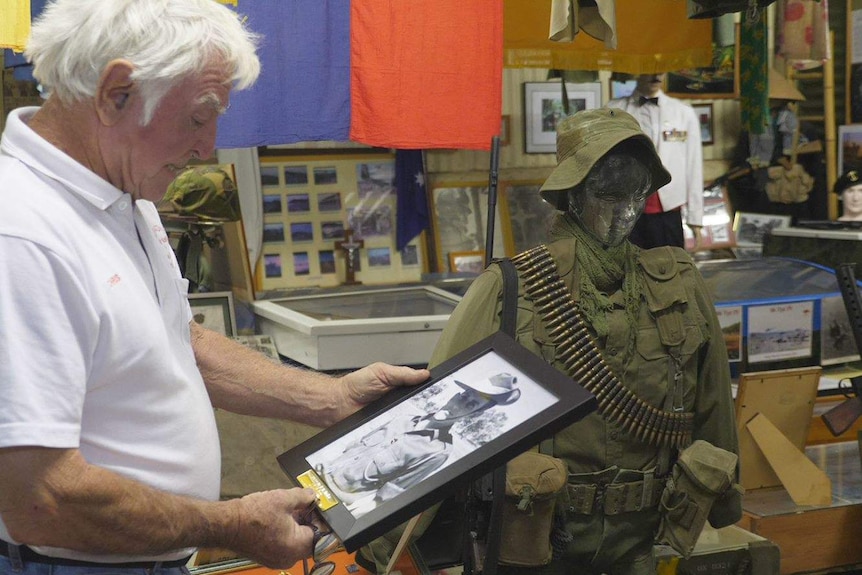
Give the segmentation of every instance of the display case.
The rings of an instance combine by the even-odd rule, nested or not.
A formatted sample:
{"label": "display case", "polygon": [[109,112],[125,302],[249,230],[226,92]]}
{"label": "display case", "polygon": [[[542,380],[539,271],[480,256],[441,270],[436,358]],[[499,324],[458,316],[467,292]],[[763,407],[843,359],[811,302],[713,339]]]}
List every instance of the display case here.
{"label": "display case", "polygon": [[253,305],[260,331],[273,337],[279,354],[306,366],[320,370],[353,369],[378,361],[402,365],[426,365],[446,322],[460,299],[459,295],[432,286],[416,285],[411,287],[371,288],[346,292],[324,293],[257,301]]}
{"label": "display case", "polygon": [[732,369],[735,373],[842,363],[859,359],[857,349],[835,274],[831,269],[805,261],[778,257],[766,257],[752,260],[720,260],[700,262],[698,266],[711,293],[723,332]]}

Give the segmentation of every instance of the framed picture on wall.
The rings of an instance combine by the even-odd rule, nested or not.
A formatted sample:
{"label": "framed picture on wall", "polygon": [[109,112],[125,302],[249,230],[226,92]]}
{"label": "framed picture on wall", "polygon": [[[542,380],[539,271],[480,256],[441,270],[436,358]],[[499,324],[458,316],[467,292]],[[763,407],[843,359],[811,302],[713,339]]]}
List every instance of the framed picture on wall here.
{"label": "framed picture on wall", "polygon": [[[525,133],[525,153],[556,153],[556,125],[566,114],[563,99],[562,82],[525,82],[523,86]],[[568,116],[578,111],[597,108],[601,105],[602,88],[599,82],[591,83],[565,83],[568,102]]]}
{"label": "framed picture on wall", "polygon": [[467,252],[450,252],[449,256],[450,264],[450,269],[455,272],[481,273],[485,267],[485,251],[469,251]]}
{"label": "framed picture on wall", "polygon": [[713,104],[709,103],[704,104],[696,104],[692,106],[700,123],[701,137],[702,145],[710,145],[714,143]]}
{"label": "framed picture on wall", "polygon": [[728,98],[738,98],[740,85],[739,56],[739,23],[735,28],[735,40],[733,44],[713,47],[713,62],[711,66],[705,67],[687,68],[667,73],[666,80],[665,92],[672,96],[680,98],[715,99]]}
{"label": "framed picture on wall", "polygon": [[194,293],[188,295],[189,303],[191,307],[193,320],[204,327],[230,337],[237,336],[234,304],[232,292],[220,292]]}
{"label": "framed picture on wall", "polygon": [[[450,254],[482,251],[486,250],[486,236],[487,232],[489,191],[487,183],[471,182],[446,183],[442,182],[431,188],[430,197],[432,205],[431,216],[439,271],[455,271],[451,266]],[[493,257],[505,255],[505,243],[500,225],[494,225]],[[501,205],[497,202],[496,207],[495,221],[500,222]]]}
{"label": "framed picture on wall", "polygon": [[862,124],[854,124],[852,125],[843,125],[839,126],[838,171],[839,176],[846,171],[853,170],[862,170]]}

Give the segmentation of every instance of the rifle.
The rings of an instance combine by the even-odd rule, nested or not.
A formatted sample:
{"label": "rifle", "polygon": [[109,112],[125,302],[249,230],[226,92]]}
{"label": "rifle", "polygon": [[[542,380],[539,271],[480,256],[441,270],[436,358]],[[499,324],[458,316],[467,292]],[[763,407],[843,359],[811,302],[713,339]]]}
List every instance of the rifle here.
{"label": "rifle", "polygon": [[[854,273],[855,264],[849,263],[844,263],[839,265],[836,271],[839,286],[857,347],[862,356],[862,300],[860,296]],[[862,375],[850,378],[853,395],[851,396],[845,393],[849,398],[820,416],[831,433],[835,436],[839,436],[849,429],[862,414]]]}

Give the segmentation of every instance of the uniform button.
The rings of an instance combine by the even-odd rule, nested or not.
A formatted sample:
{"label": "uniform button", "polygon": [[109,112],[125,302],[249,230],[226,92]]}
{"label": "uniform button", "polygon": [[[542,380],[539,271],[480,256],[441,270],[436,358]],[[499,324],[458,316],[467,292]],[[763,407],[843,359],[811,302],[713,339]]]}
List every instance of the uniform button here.
{"label": "uniform button", "polygon": [[121,211],[125,211],[128,207],[128,200],[124,199],[122,199],[118,202],[118,206]]}
{"label": "uniform button", "polygon": [[614,356],[617,354],[617,350],[615,347],[611,347],[607,349],[607,353],[612,356]]}
{"label": "uniform button", "polygon": [[661,265],[659,269],[659,270],[661,274],[665,274],[666,272],[666,266],[662,265]]}
{"label": "uniform button", "polygon": [[615,430],[611,431],[610,430],[609,436],[611,440],[617,440],[618,436],[618,432]]}

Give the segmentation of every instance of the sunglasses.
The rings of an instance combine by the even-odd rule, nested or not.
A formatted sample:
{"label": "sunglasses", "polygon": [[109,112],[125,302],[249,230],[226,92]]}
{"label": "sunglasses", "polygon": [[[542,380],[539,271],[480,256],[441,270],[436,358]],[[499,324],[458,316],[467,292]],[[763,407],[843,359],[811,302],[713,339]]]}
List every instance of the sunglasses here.
{"label": "sunglasses", "polygon": [[309,527],[313,530],[313,547],[312,554],[313,566],[309,569],[307,557],[303,559],[303,569],[304,575],[331,575],[336,567],[335,563],[327,560],[334,552],[344,550],[342,542],[328,527],[316,512],[316,507],[312,507],[298,522]]}

